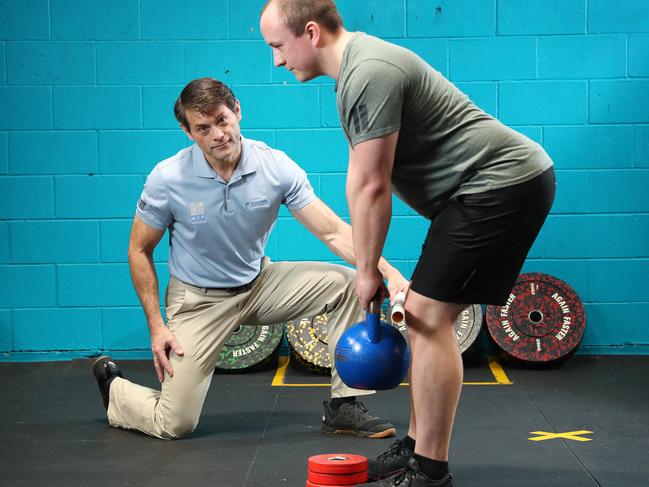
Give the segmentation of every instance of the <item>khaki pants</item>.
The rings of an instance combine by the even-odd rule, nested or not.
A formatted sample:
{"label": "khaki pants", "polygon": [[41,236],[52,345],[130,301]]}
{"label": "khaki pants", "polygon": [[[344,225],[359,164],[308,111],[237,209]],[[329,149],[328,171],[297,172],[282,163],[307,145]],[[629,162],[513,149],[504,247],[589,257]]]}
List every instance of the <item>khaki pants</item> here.
{"label": "khaki pants", "polygon": [[[274,323],[329,313],[329,350],[333,358],[336,343],[345,329],[361,319],[362,313],[354,291],[354,271],[344,266],[315,262],[285,262],[271,263],[266,257],[259,275],[251,287],[241,293],[199,288],[185,284],[172,277],[167,288],[166,301],[167,325],[184,351],[184,356],[178,356],[171,351],[169,359],[174,372],[173,378],[166,374],[160,391],[141,386],[119,377],[111,383],[108,419],[112,426],[138,430],[159,438],[172,439],[181,437],[193,431],[196,427],[214,371],[219,352],[224,342],[238,326]],[[374,392],[351,389],[342,383],[334,367],[332,371],[332,398],[369,394]]]}

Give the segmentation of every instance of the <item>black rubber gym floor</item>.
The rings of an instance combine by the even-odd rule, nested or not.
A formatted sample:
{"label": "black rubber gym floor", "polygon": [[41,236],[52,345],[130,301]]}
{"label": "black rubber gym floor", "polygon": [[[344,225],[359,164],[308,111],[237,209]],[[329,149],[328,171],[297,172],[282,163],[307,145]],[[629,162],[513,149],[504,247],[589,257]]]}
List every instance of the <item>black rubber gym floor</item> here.
{"label": "black rubber gym floor", "polygon": [[[0,363],[0,486],[227,486],[264,487],[305,485],[308,456],[321,453],[359,453],[370,457],[386,448],[393,439],[371,440],[345,436],[325,437],[319,431],[323,400],[328,397],[327,378],[305,374],[295,364],[249,374],[215,375],[197,430],[187,439],[172,441],[155,440],[138,433],[108,427],[88,359],[64,362]],[[452,443],[451,464],[456,486],[649,486],[649,356],[577,356],[555,368],[544,370],[524,368],[507,363],[482,361],[465,367],[465,382]],[[363,399],[372,413],[393,421],[402,436],[407,428],[408,388],[404,386]],[[121,361],[125,376],[141,384],[156,386],[154,374],[150,361]]]}

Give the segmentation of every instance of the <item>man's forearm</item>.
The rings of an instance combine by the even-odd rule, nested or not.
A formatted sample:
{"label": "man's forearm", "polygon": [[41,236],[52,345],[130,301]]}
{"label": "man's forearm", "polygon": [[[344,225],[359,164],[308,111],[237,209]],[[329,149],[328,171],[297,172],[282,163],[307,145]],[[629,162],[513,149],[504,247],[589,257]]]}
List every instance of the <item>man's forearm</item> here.
{"label": "man's forearm", "polygon": [[131,278],[144,311],[150,331],[164,324],[160,311],[160,305],[158,291],[158,281],[152,256],[142,251],[136,251],[134,252],[129,252],[129,262]]}

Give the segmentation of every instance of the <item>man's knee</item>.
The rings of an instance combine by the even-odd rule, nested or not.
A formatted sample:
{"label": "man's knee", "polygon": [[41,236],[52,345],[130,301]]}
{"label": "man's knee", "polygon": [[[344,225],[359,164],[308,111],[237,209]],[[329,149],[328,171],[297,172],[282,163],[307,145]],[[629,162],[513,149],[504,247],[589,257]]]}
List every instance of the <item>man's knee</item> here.
{"label": "man's knee", "polygon": [[409,333],[416,335],[427,335],[453,328],[455,321],[465,306],[464,304],[448,303],[432,299],[410,290],[405,306]]}
{"label": "man's knee", "polygon": [[190,417],[187,416],[183,417],[182,416],[169,420],[165,421],[164,427],[162,429],[162,436],[167,439],[181,439],[194,431],[198,423],[198,418]]}

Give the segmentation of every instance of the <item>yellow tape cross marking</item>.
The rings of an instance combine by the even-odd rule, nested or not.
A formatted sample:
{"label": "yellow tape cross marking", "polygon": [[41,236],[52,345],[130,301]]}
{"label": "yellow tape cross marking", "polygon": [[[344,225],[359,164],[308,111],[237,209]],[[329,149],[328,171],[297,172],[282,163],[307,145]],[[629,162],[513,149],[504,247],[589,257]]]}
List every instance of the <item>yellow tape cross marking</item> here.
{"label": "yellow tape cross marking", "polygon": [[532,434],[538,435],[540,436],[532,437],[528,438],[528,440],[535,441],[542,441],[552,439],[560,438],[583,442],[592,441],[592,438],[585,438],[579,435],[590,434],[594,432],[587,430],[580,430],[578,431],[567,432],[561,433],[554,433],[542,431],[534,431],[529,433]]}
{"label": "yellow tape cross marking", "polygon": [[[290,356],[280,356],[277,369],[271,385],[274,387],[330,387],[331,383],[285,383],[286,374],[286,370],[290,360]],[[509,385],[513,384],[508,377],[499,363],[494,360],[489,360],[489,367],[496,381],[472,382],[464,382],[463,385],[477,385],[481,386],[485,385],[489,386],[494,385]],[[409,383],[401,383],[400,386],[409,386]]]}

